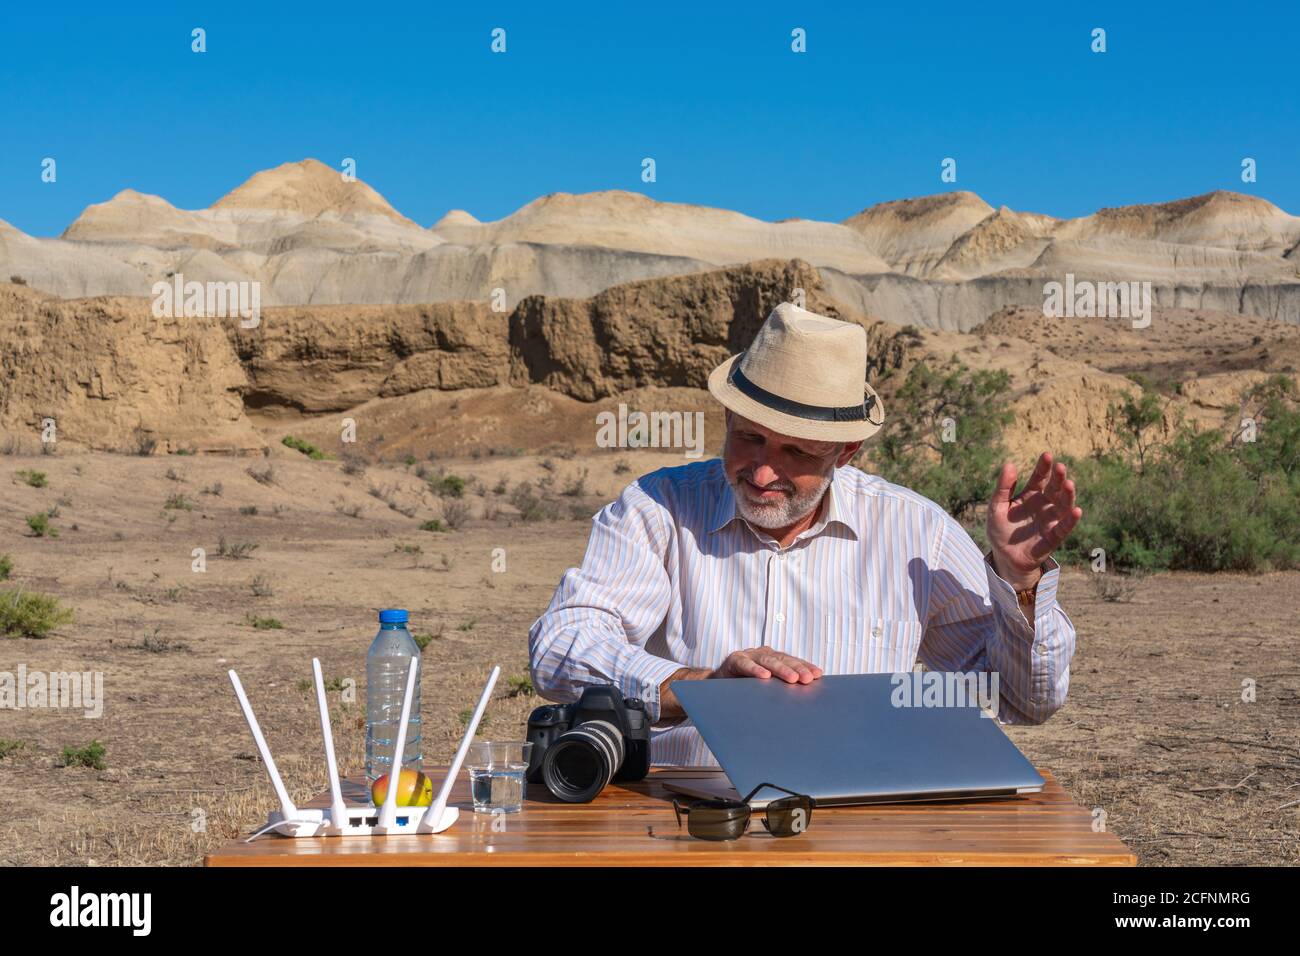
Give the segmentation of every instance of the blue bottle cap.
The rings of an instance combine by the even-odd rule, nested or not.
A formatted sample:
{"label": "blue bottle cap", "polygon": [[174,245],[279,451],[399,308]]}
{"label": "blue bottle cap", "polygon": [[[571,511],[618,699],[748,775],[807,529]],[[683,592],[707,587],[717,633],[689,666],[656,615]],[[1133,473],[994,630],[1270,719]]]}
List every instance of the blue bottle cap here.
{"label": "blue bottle cap", "polygon": [[381,624],[404,624],[408,622],[408,611],[403,609],[386,609],[379,612],[379,620]]}

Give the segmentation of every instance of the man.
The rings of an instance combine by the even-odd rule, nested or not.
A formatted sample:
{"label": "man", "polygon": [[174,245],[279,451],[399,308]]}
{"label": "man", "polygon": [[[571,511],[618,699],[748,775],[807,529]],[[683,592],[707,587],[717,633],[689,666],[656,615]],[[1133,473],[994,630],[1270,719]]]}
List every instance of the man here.
{"label": "man", "polygon": [[808,683],[826,674],[907,672],[920,660],[933,670],[997,673],[1001,721],[1041,723],[1065,702],[1075,629],[1055,600],[1060,567],[1049,557],[1082,516],[1064,466],[1044,452],[1021,494],[1013,496],[1016,466],[1004,463],[990,502],[987,524],[991,553],[984,557],[965,530],[937,504],[912,491],[848,466],[860,447],[885,422],[881,400],[865,381],[867,344],[864,329],[783,303],[772,312],[747,351],[724,362],[709,376],[709,389],[727,410],[723,458],[660,470],[639,478],[596,515],[583,565],[566,571],[548,608],[529,631],[530,665],[534,684],[548,700],[574,700],[588,684],[615,684],[625,696],[643,698],[652,723],[651,755],[654,764],[718,766],[672,690],[678,680],[753,678]]}

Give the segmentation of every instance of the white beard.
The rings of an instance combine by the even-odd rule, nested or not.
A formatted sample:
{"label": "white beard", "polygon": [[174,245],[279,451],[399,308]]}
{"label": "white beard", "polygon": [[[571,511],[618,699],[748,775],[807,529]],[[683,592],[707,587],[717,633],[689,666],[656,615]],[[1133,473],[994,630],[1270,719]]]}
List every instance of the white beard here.
{"label": "white beard", "polygon": [[[788,495],[780,500],[769,503],[757,503],[749,500],[743,487],[745,480],[743,474],[731,482],[738,512],[750,523],[766,529],[785,528],[799,521],[815,510],[832,479],[833,469],[831,474],[825,475],[817,487],[803,495]],[[772,487],[781,488],[781,483],[775,483]]]}

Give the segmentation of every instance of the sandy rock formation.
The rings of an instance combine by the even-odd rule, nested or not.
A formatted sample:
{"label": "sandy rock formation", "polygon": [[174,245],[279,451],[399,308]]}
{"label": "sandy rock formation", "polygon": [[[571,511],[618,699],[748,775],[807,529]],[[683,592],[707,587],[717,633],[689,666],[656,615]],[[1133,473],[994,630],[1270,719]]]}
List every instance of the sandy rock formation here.
{"label": "sandy rock formation", "polygon": [[527,372],[527,379],[589,402],[619,391],[651,385],[704,388],[710,370],[730,355],[745,349],[773,306],[804,289],[807,309],[856,322],[860,317],[822,295],[820,278],[808,263],[767,261],[698,275],[627,283],[583,300],[530,297],[511,315],[510,342]]}
{"label": "sandy rock formation", "polygon": [[115,298],[63,301],[21,286],[0,283],[0,428],[27,448],[38,448],[44,419],[54,419],[57,440],[100,449],[132,450],[141,436],[155,438],[159,452],[194,447],[200,450],[239,450],[260,447],[262,441],[244,415],[241,393],[248,381],[217,320],[154,318],[145,299]]}
{"label": "sandy rock formation", "polygon": [[481,303],[443,303],[418,306],[353,306],[285,307],[268,310],[258,328],[245,329],[235,322],[224,326],[249,382],[243,399],[250,410],[294,410],[308,414],[349,409],[373,398],[384,398],[425,389],[449,390],[510,384],[511,370],[506,313],[495,313]]}
{"label": "sandy rock formation", "polygon": [[[373,306],[271,307],[252,330],[233,320],[154,319],[148,298],[61,301],[22,286],[0,285],[0,427],[34,438],[42,417],[56,418],[62,439],[99,447],[126,448],[139,428],[160,438],[160,448],[248,449],[261,445],[255,429],[292,419],[337,437],[340,413],[364,414],[372,426],[381,421],[393,447],[414,447],[418,436],[455,448],[518,444],[534,433],[555,441],[559,420],[549,421],[548,401],[570,421],[585,421],[580,403],[606,403],[649,388],[702,395],[709,370],[746,346],[771,308],[802,290],[809,309],[864,325],[869,339],[869,379],[883,394],[888,415],[905,414],[893,397],[916,361],[938,366],[955,358],[971,368],[1002,369],[1010,375],[1015,416],[1007,444],[1023,460],[1044,448],[1078,457],[1114,444],[1104,419],[1108,404],[1138,387],[1128,377],[1138,372],[1168,398],[1167,431],[1180,413],[1206,427],[1222,427],[1244,387],[1271,373],[1295,375],[1300,365],[1300,330],[1291,325],[1205,309],[1156,309],[1150,330],[1107,319],[1044,320],[1040,308],[999,309],[974,335],[886,323],[836,299],[823,271],[801,261],[770,260],[696,274],[621,284],[588,298],[527,297],[507,312],[476,302]],[[549,425],[519,432],[508,411],[519,401]],[[437,427],[417,419],[456,407],[465,395],[465,409]]]}

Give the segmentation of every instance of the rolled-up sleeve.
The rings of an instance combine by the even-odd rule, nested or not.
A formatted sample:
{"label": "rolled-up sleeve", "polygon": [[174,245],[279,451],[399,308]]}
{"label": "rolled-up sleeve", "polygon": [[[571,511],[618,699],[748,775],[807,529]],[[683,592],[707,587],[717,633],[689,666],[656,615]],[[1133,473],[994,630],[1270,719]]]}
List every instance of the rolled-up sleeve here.
{"label": "rolled-up sleeve", "polygon": [[987,671],[997,675],[999,696],[999,720],[1005,723],[1042,723],[1065,703],[1069,684],[1069,666],[1076,644],[1075,627],[1056,601],[1061,567],[1050,558],[1035,592],[1034,620],[1031,624],[1020,609],[1013,586],[1001,579],[966,531],[951,517],[943,525],[931,573],[930,614],[922,640],[920,658],[930,669],[945,671]]}
{"label": "rolled-up sleeve", "polygon": [[534,686],[544,698],[559,702],[575,701],[586,686],[613,684],[625,695],[642,699],[652,723],[659,721],[659,685],[683,665],[649,653],[644,646],[665,619],[671,600],[671,582],[664,563],[670,535],[659,505],[635,481],[615,500],[596,514],[582,567],[566,570],[548,607],[529,631],[530,670]]}

